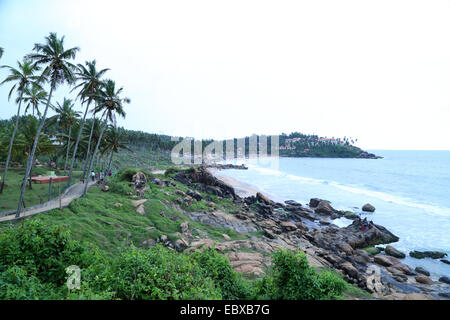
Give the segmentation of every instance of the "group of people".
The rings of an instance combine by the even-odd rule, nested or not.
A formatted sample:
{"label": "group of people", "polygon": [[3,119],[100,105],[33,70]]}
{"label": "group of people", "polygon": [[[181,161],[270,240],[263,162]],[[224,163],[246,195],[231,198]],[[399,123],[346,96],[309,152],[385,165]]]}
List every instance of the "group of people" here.
{"label": "group of people", "polygon": [[372,229],[374,226],[374,224],[372,220],[368,222],[367,223],[367,218],[364,218],[363,222],[362,223],[361,230],[364,231]]}
{"label": "group of people", "polygon": [[105,177],[109,176],[110,178],[112,175],[112,171],[110,170],[104,170],[106,171],[101,171],[98,173],[97,173],[93,171],[91,173],[91,179],[93,182],[96,181],[103,182]]}

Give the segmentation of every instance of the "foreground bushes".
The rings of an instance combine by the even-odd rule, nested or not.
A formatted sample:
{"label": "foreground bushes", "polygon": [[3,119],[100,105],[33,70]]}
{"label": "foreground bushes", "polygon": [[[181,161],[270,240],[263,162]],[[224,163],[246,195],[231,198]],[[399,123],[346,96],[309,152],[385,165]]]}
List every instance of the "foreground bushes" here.
{"label": "foreground bushes", "polygon": [[[36,220],[31,220],[3,231],[0,236],[0,299],[123,299],[127,300],[142,299],[328,299],[338,299],[347,284],[342,279],[331,273],[318,274],[310,267],[304,254],[281,250],[274,254],[272,268],[264,278],[259,280],[246,280],[240,274],[233,271],[228,259],[213,249],[187,254],[171,251],[159,245],[146,250],[131,247],[116,257],[112,258],[71,239],[69,233],[58,226],[49,227]],[[81,269],[81,288],[69,292],[65,284],[67,277],[66,268],[71,265],[78,265]]]}

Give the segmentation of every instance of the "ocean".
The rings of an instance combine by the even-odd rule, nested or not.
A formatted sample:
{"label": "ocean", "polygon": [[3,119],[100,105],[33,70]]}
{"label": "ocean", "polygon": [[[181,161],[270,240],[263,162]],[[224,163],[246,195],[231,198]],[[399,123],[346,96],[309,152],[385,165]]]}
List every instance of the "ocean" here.
{"label": "ocean", "polygon": [[[294,158],[272,158],[252,159],[245,161],[250,170],[222,170],[217,175],[225,175],[250,185],[277,201],[295,200],[305,205],[310,199],[315,197],[331,201],[332,206],[339,210],[352,210],[385,227],[401,238],[393,246],[407,254],[412,250],[434,250],[446,252],[450,257],[450,151],[411,151],[369,150],[384,159]],[[417,260],[408,256],[403,261],[413,267],[421,266],[431,272],[431,276],[434,280],[443,275],[450,276],[450,266],[438,260],[428,259]],[[363,213],[360,208],[366,203],[371,203],[377,210],[373,213]],[[343,218],[334,221],[339,226],[344,227],[353,221]],[[239,164],[244,161],[235,161]]]}

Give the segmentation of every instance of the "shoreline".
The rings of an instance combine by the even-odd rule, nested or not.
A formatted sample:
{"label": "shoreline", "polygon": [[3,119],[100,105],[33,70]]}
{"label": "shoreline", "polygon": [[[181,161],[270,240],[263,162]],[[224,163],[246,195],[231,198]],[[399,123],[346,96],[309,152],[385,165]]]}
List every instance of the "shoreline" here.
{"label": "shoreline", "polygon": [[[384,262],[373,260],[368,265],[372,264],[382,268],[382,278],[389,286],[393,286],[396,288],[395,292],[413,293],[414,291],[417,293],[423,293],[435,291],[435,295],[440,292],[447,292],[446,285],[437,279],[433,280],[433,283],[421,283],[416,279],[422,275],[422,272],[417,272],[417,267],[416,269],[402,259],[403,263],[398,260],[389,266],[383,264]],[[210,170],[210,173],[216,178],[221,180],[235,189],[238,196],[243,197],[250,197],[262,192],[256,187],[232,177],[217,172],[220,170]],[[321,232],[332,224],[340,229],[345,227],[339,226],[332,221],[337,219],[330,219],[328,223],[322,225],[322,221],[319,221],[320,229],[313,229],[313,234],[316,232]],[[275,199],[272,195],[264,194],[270,201],[284,203],[284,199]],[[383,251],[375,255],[391,259],[392,256]],[[378,246],[386,247],[390,243],[380,243]],[[311,211],[315,212],[316,208],[310,206],[307,206]],[[341,269],[341,265],[332,267],[336,270]],[[395,263],[398,263],[399,267],[395,270]],[[398,271],[404,267],[406,268],[399,273]],[[327,243],[332,238],[325,240]],[[430,286],[430,288],[426,290],[426,286]],[[443,274],[442,276],[444,277],[449,275]],[[429,290],[432,286],[434,290]],[[378,227],[384,228],[384,227],[376,225]],[[358,251],[355,247],[355,252]],[[326,250],[331,253],[332,251]],[[442,299],[442,296],[438,298]]]}

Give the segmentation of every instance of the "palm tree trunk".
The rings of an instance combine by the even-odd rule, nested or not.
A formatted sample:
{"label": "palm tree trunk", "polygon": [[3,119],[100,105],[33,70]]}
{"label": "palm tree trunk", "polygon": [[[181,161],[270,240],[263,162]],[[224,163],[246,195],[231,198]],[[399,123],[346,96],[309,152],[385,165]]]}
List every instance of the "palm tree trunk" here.
{"label": "palm tree trunk", "polygon": [[16,133],[17,132],[21,106],[23,94],[23,90],[22,90],[20,95],[20,99],[18,107],[15,125],[12,136],[11,137],[9,146],[8,153],[5,165],[4,171],[0,188],[0,195],[3,191],[3,189],[5,184],[9,163],[11,157],[12,149],[12,148]]}
{"label": "palm tree trunk", "polygon": [[71,161],[71,165],[70,167],[67,185],[67,187],[69,187],[71,183],[72,179],[72,173],[74,165],[76,155],[83,128],[85,123],[86,116],[88,112],[89,107],[89,103],[88,102],[82,121],[80,122],[80,126],[73,153]]}
{"label": "palm tree trunk", "polygon": [[108,166],[108,173],[110,171],[112,162],[113,155],[113,151],[111,151],[111,153]]}
{"label": "palm tree trunk", "polygon": [[[102,127],[99,138],[98,140],[90,162],[89,167],[87,172],[91,172],[91,171],[96,154],[98,152],[99,146],[101,143],[102,137],[107,125],[107,122],[105,122],[105,123]],[[84,187],[83,195],[82,197],[84,198],[87,192],[87,188],[89,183],[86,183]],[[100,124],[103,119],[103,117],[102,115],[100,122]]]}
{"label": "palm tree trunk", "polygon": [[66,155],[64,166],[64,175],[66,174],[66,170],[69,153],[70,147],[71,134],[71,130],[72,126],[70,126],[69,129],[68,142],[67,146]]}
{"label": "palm tree trunk", "polygon": [[90,149],[92,141],[93,133],[95,122],[95,113],[93,117],[93,122],[91,128],[90,134],[88,142],[88,148],[87,150],[85,162],[83,170],[83,178],[86,178],[86,172],[89,172],[91,171],[86,171],[89,162],[90,156]]}
{"label": "palm tree trunk", "polygon": [[27,165],[26,171],[23,184],[22,185],[19,201],[18,208],[16,213],[16,217],[17,219],[20,215],[22,209],[22,205],[24,197],[24,195],[28,178],[30,174],[32,165],[34,160],[34,156],[38,143],[40,134],[44,125],[47,113],[50,103],[54,87],[55,87],[55,83],[52,83],[47,102],[45,110],[40,122],[35,138],[31,154],[28,156]]}

